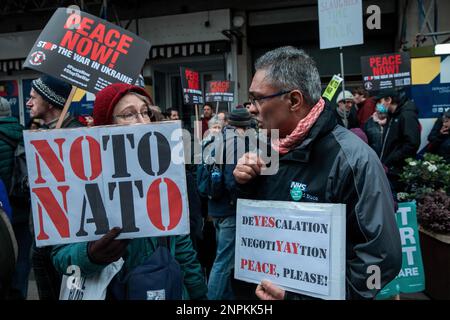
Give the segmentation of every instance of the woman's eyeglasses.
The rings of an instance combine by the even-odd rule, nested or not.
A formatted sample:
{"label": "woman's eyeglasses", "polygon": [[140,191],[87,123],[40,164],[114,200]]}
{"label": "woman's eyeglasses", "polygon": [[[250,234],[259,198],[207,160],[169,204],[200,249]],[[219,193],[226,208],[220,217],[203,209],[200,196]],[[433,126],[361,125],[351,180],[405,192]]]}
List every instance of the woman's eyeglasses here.
{"label": "woman's eyeglasses", "polygon": [[143,112],[136,113],[138,112],[126,112],[122,114],[119,114],[114,116],[115,118],[119,118],[125,121],[129,121],[130,122],[136,120],[136,121],[140,119],[139,118],[140,115],[143,119],[150,120],[150,119],[153,115],[153,114],[150,108],[147,109],[142,111]]}

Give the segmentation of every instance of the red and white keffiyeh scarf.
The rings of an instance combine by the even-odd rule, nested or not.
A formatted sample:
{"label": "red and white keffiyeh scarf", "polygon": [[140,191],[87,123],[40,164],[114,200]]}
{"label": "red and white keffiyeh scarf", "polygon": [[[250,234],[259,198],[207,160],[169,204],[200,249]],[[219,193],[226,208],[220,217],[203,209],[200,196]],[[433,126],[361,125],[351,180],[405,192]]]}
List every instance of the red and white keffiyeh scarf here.
{"label": "red and white keffiyeh scarf", "polygon": [[284,138],[275,140],[272,144],[273,148],[282,155],[287,153],[296,146],[300,144],[305,138],[309,132],[311,128],[317,120],[324,109],[325,105],[325,101],[321,98],[318,102],[311,110],[306,117],[299,121],[296,128],[288,135]]}

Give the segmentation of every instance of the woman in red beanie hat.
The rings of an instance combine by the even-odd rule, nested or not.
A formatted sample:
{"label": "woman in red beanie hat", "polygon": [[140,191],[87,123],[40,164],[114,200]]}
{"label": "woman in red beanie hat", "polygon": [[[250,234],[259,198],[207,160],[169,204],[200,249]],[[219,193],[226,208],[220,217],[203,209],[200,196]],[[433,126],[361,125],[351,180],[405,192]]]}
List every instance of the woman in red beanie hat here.
{"label": "woman in red beanie hat", "polygon": [[132,85],[117,83],[109,86],[97,93],[94,105],[93,116],[95,125],[124,124],[146,123],[150,123],[151,113],[150,105],[151,107],[153,103],[151,98],[143,88]]}
{"label": "woman in red beanie hat", "polygon": [[[143,265],[153,254],[158,246],[157,237],[116,240],[117,236],[121,233],[121,228],[115,227],[97,241],[71,244],[60,246],[55,246],[52,253],[53,263],[59,272],[66,273],[69,265],[77,265],[80,269],[83,276],[93,275],[100,272],[109,264],[122,258],[124,259],[124,264],[121,270],[109,285],[110,293],[112,298],[121,299],[125,298],[125,288],[123,284],[129,272],[139,266]],[[153,103],[151,98],[144,89],[133,85],[121,84],[112,84],[99,92],[96,96],[93,113],[95,125],[150,123],[152,114],[150,107]],[[171,254],[177,262],[181,270],[179,287],[182,287],[182,299],[206,299],[207,288],[204,277],[189,235],[167,236]],[[152,299],[181,299],[181,297],[172,297],[169,291],[161,294],[161,290],[157,290],[150,295]],[[147,296],[141,299],[150,298],[147,290]],[[176,278],[172,273],[171,277]]]}

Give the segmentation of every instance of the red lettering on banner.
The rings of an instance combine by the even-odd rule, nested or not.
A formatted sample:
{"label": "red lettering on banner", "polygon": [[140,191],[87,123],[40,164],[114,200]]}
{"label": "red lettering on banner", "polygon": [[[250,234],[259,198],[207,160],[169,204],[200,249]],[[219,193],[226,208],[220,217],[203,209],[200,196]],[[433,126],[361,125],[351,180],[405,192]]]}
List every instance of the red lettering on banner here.
{"label": "red lettering on banner", "polygon": [[167,230],[171,230],[175,228],[181,220],[182,212],[182,199],[180,191],[174,181],[164,177],[164,181],[167,187],[168,199],[161,199],[160,189],[160,185],[163,180],[160,178],[152,182],[149,188],[147,195],[147,209],[150,220],[154,226],[160,230],[165,231],[166,229],[162,223],[162,219],[161,200],[168,201],[169,209],[169,225],[167,228]]}
{"label": "red lettering on banner", "polygon": [[105,25],[99,23],[90,34],[89,37],[90,38],[99,42],[102,43],[104,38],[105,32]]}
{"label": "red lettering on banner", "polygon": [[56,188],[61,192],[63,200],[63,205],[64,209],[61,207],[49,187],[45,187],[33,188],[31,191],[36,194],[37,198],[40,200],[40,204],[38,204],[39,218],[39,233],[37,237],[38,240],[46,240],[50,237],[45,233],[43,225],[42,209],[41,205],[44,207],[53,224],[56,228],[61,237],[66,238],[70,237],[69,221],[67,215],[67,192],[70,187],[68,186],[61,186]]}
{"label": "red lettering on banner", "polygon": [[88,36],[88,32],[91,28],[93,23],[94,23],[94,20],[91,19],[86,17],[84,17],[81,19],[80,26],[75,30],[79,33],[84,36]]}
{"label": "red lettering on banner", "polygon": [[91,57],[93,60],[97,61],[102,64],[105,64],[113,52],[114,52],[113,49],[102,46],[97,43],[94,43],[92,52]]}
{"label": "red lettering on banner", "polygon": [[81,16],[79,14],[75,13],[74,13],[70,15],[66,21],[65,25],[64,26],[65,29],[73,29],[78,26],[81,20]]}
{"label": "red lettering on banner", "polygon": [[110,39],[114,36],[117,39],[121,38],[120,37],[120,32],[114,29],[111,29],[106,35],[104,40],[105,45],[109,46],[110,47],[114,47],[117,45],[117,41],[113,41]]}
{"label": "red lettering on banner", "polygon": [[42,177],[41,172],[41,164],[40,157],[45,162],[50,171],[58,182],[65,182],[65,174],[63,160],[62,146],[66,139],[58,138],[53,141],[58,145],[59,151],[59,158],[50,146],[47,140],[35,140],[30,142],[35,148],[37,152],[36,157],[36,165],[38,173],[38,177],[35,181],[36,184],[41,184],[46,183],[46,180]]}
{"label": "red lettering on banner", "polygon": [[186,79],[188,83],[188,88],[191,89],[198,90],[199,88],[199,76],[198,72],[193,71],[188,69],[186,69],[185,72]]}
{"label": "red lettering on banner", "polygon": [[119,52],[115,51],[117,52],[114,52],[112,59],[111,57],[111,61],[112,63],[108,66],[111,68],[115,67],[114,66],[114,62],[115,64],[119,55]]}
{"label": "red lettering on banner", "polygon": [[241,258],[241,269],[246,269],[250,271],[267,274],[274,275],[276,276],[276,264],[264,263],[257,261]]}
{"label": "red lettering on banner", "polygon": [[255,226],[268,227],[274,228],[275,226],[275,219],[274,217],[258,216],[254,216],[255,222]]}
{"label": "red lettering on banner", "polygon": [[77,53],[82,56],[87,56],[89,53],[91,51],[93,42],[91,41],[87,38],[81,38],[77,45]]}
{"label": "red lettering on banner", "polygon": [[80,37],[80,35],[75,33],[71,31],[67,31],[60,43],[60,46],[64,47],[69,50],[74,50],[75,46],[77,43]]}
{"label": "red lettering on banner", "polygon": [[127,54],[128,52],[127,48],[128,49],[130,47],[133,40],[133,38],[128,36],[124,34],[120,39],[118,44],[116,50],[124,54]]}
{"label": "red lettering on banner", "polygon": [[[74,29],[74,23],[75,16],[71,15],[66,22],[64,28],[74,30],[67,30],[60,42],[60,46],[75,52],[83,57],[87,57],[92,60],[108,66],[112,68],[116,62],[120,54],[128,54],[128,50],[134,40],[131,36],[126,35],[115,29],[109,29],[105,24],[99,23],[94,27],[95,21],[86,17],[79,18],[79,26]],[[108,58],[110,60],[108,65]]]}
{"label": "red lettering on banner", "polygon": [[395,55],[379,57],[369,57],[369,64],[372,70],[373,76],[377,76],[384,75],[400,73],[400,66],[402,63],[401,54],[397,54]]}
{"label": "red lettering on banner", "polygon": [[229,91],[229,87],[230,83],[227,81],[215,81],[210,83],[210,92],[215,93],[225,93]]}
{"label": "red lettering on banner", "polygon": [[101,156],[100,145],[94,138],[90,136],[86,136],[89,146],[89,156],[91,168],[91,176],[88,178],[85,173],[85,165],[82,154],[82,142],[84,137],[80,137],[75,140],[72,144],[70,151],[70,161],[74,174],[84,181],[91,181],[96,179],[100,175],[102,171]]}

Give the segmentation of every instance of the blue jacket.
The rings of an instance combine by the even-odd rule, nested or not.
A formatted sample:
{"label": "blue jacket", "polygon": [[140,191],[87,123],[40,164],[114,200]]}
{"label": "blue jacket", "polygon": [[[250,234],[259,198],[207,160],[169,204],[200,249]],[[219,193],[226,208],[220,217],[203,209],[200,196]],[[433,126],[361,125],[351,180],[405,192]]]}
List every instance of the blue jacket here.
{"label": "blue jacket", "polygon": [[[244,139],[236,132],[236,127],[228,126],[224,128],[222,136],[223,141],[222,150],[212,150],[211,155],[214,157],[216,153],[220,152],[220,157],[222,158],[223,164],[218,164],[221,173],[222,193],[217,199],[208,198],[208,214],[212,217],[218,218],[222,217],[233,216],[236,214],[236,202],[237,198],[236,191],[236,183],[233,174],[238,159],[242,156],[244,150],[239,150],[237,148],[239,138]],[[198,179],[209,179],[208,172],[204,172],[209,168],[203,164],[198,167],[197,175]],[[208,140],[204,145],[204,147],[209,144]],[[199,186],[203,181],[197,181]],[[248,143],[245,143],[246,150],[248,147]],[[243,140],[239,141],[242,144]]]}

